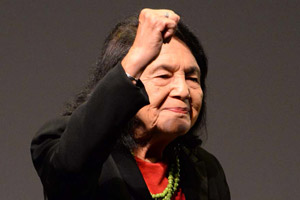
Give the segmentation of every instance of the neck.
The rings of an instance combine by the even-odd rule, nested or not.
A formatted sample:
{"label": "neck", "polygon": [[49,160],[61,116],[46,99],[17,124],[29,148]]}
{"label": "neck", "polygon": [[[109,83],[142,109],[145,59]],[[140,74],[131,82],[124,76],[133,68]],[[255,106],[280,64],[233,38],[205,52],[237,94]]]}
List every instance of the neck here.
{"label": "neck", "polygon": [[169,143],[169,141],[156,141],[150,140],[146,145],[140,146],[139,146],[133,150],[134,155],[139,158],[148,162],[152,162],[153,163],[158,162],[163,160],[163,153],[166,147]]}
{"label": "neck", "polygon": [[150,130],[151,131],[146,131],[144,126],[139,126],[135,128],[134,132],[134,136],[136,140],[142,141],[140,146],[139,143],[136,148],[132,149],[133,152],[135,156],[145,161],[155,163],[163,160],[163,153],[166,147],[175,139],[179,136],[179,134],[171,133],[162,133],[154,129]]}

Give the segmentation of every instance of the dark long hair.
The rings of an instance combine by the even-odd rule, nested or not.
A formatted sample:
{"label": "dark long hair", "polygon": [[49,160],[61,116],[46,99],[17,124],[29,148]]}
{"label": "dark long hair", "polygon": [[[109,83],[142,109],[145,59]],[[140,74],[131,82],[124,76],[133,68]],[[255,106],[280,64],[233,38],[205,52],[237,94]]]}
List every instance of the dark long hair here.
{"label": "dark long hair", "polygon": [[[71,115],[74,110],[80,105],[86,101],[98,82],[119,62],[125,57],[133,43],[135,38],[138,25],[138,15],[134,15],[117,24],[106,39],[96,66],[93,70],[89,79],[83,90],[78,93],[74,99],[74,100],[66,104],[63,114],[64,116]],[[184,42],[188,46],[196,60],[200,68],[201,73],[200,78],[200,84],[204,94],[203,98],[202,107],[197,120],[193,127],[188,133],[177,140],[189,146],[193,146],[201,144],[201,140],[199,137],[203,132],[206,133],[206,90],[205,81],[207,73],[207,58],[201,45],[197,38],[181,20],[178,24],[175,36]],[[123,136],[123,142],[130,146],[133,143],[132,138],[128,132],[132,129],[135,123],[132,119],[125,129]]]}

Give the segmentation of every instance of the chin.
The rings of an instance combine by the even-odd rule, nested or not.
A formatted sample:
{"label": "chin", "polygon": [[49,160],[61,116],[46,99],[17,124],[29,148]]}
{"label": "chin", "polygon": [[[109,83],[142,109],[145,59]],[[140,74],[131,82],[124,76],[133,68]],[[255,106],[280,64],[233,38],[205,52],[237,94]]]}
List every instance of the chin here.
{"label": "chin", "polygon": [[191,123],[187,122],[178,122],[178,120],[174,121],[172,120],[164,123],[163,122],[161,126],[158,126],[161,132],[165,133],[166,134],[170,134],[177,137],[185,134],[189,131],[191,127]]}

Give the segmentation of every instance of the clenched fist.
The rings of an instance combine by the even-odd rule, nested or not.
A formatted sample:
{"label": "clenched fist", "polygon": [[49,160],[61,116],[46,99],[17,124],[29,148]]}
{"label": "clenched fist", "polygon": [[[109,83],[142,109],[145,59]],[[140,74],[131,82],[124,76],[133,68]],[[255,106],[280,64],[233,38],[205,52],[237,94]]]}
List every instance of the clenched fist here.
{"label": "clenched fist", "polygon": [[127,73],[136,78],[139,78],[147,65],[151,62],[159,55],[161,48],[163,44],[169,42],[175,32],[178,23],[180,18],[174,11],[165,9],[161,9],[157,10],[153,9],[144,9],[140,12],[139,19],[139,24],[137,30],[136,36],[133,44],[128,53],[122,61],[122,65],[126,73]]}

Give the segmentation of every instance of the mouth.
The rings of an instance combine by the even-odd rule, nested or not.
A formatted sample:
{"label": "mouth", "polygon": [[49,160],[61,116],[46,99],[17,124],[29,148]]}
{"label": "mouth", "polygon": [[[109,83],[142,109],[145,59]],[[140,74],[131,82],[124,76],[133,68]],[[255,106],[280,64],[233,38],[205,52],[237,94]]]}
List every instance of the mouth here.
{"label": "mouth", "polygon": [[164,108],[164,110],[172,111],[173,112],[183,114],[188,114],[190,110],[189,108],[185,107],[166,107],[168,108]]}

